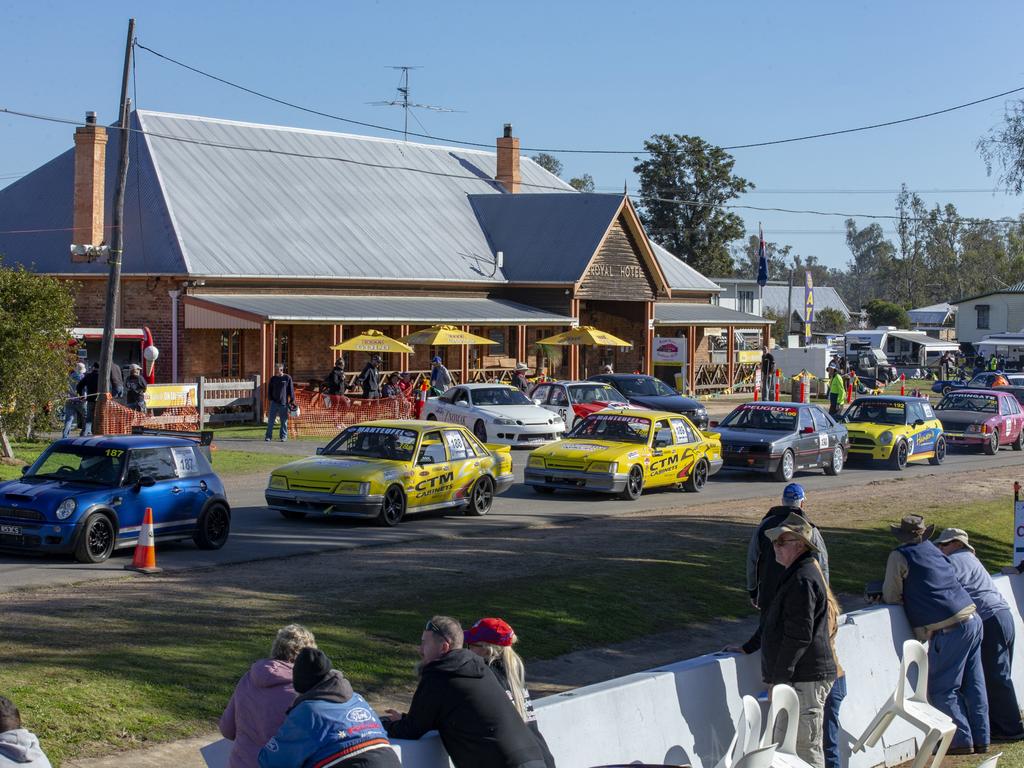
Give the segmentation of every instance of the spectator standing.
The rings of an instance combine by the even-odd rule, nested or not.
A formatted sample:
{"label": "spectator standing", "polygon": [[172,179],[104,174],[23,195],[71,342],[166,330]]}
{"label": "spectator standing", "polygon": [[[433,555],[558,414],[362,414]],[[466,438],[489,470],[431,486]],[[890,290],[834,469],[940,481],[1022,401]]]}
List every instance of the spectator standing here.
{"label": "spectator standing", "polygon": [[51,768],[51,764],[41,748],[38,739],[34,734],[23,727],[19,710],[9,699],[0,695],[0,768]]}
{"label": "spectator standing", "polygon": [[841,706],[848,693],[845,672],[840,664],[836,648],[836,641],[842,610],[822,571],[826,589],[828,604],[829,639],[836,666],[836,679],[825,702],[823,724],[823,754],[826,768],[843,768],[840,753],[840,736],[842,732],[839,718]]}
{"label": "spectator standing", "polygon": [[463,647],[464,635],[461,625],[450,617],[436,616],[427,622],[420,641],[420,681],[407,714],[389,710],[385,715],[385,727],[392,738],[418,739],[431,730],[437,730],[455,768],[546,768],[542,750],[494,675],[481,657]]}
{"label": "spectator standing", "polygon": [[268,393],[269,405],[268,422],[265,434],[265,441],[271,441],[274,427],[276,420],[280,419],[280,425],[279,438],[282,443],[288,440],[287,426],[290,409],[295,407],[295,393],[293,380],[285,371],[283,363],[278,363],[275,367],[276,374],[270,380],[268,384]]}
{"label": "spectator standing", "polygon": [[777,561],[784,569],[764,622],[761,664],[763,680],[770,686],[786,683],[796,691],[800,707],[796,750],[800,758],[817,768],[824,768],[823,735],[824,705],[838,673],[830,637],[828,589],[821,569],[814,558],[813,529],[804,517],[794,512],[779,526],[765,532],[772,543]]}
{"label": "spectator standing", "polygon": [[769,349],[767,343],[762,349],[761,367],[762,381],[762,390],[766,395],[761,399],[770,399],[768,393],[772,391],[774,383],[775,360]]}
{"label": "spectator standing", "polygon": [[1020,714],[1020,708],[1011,677],[1015,629],[1009,605],[978,558],[966,532],[962,529],[947,528],[936,538],[936,545],[950,561],[958,580],[973,600],[982,623],[981,661],[983,670],[989,711],[990,737],[992,742],[1008,742],[1024,740],[1024,726]]}
{"label": "spectator standing", "polygon": [[260,768],[326,768],[331,765],[340,768],[400,768],[400,762],[390,743],[380,719],[362,696],[354,692],[350,683],[338,670],[333,669],[330,659],[319,649],[306,647],[298,653],[293,668],[293,685],[297,695],[282,726],[260,751],[258,759]]}
{"label": "spectator standing", "polygon": [[535,737],[543,752],[545,765],[549,768],[555,768],[555,762],[537,723],[530,694],[525,682],[525,665],[512,646],[519,640],[509,624],[500,618],[483,618],[476,622],[464,635],[464,644],[484,660]]}
{"label": "spectator standing", "polygon": [[327,375],[325,381],[327,398],[325,403],[327,407],[331,407],[332,398],[341,397],[346,392],[345,369],[344,358],[338,357],[332,369]]}
{"label": "spectator standing", "polygon": [[112,361],[110,372],[110,386],[109,390],[113,398],[121,400],[125,398],[125,386],[122,371],[120,367],[117,363]]}
{"label": "spectator standing", "polygon": [[440,356],[434,356],[432,359],[432,364],[430,376],[430,387],[440,393],[442,393],[451,387],[453,383],[452,377],[449,370],[443,364]]}
{"label": "spectator standing", "polygon": [[392,372],[386,379],[381,389],[381,396],[387,398],[393,398],[400,397],[402,394],[399,383],[400,379],[398,372]]}
{"label": "spectator standing", "polygon": [[363,392],[362,397],[370,399],[376,399],[381,397],[381,391],[380,374],[379,370],[382,360],[378,355],[373,355],[365,365],[359,376],[358,381],[362,386]]}
{"label": "spectator standing", "polygon": [[130,408],[140,412],[145,413],[147,409],[145,398],[145,394],[147,389],[147,383],[143,377],[141,366],[133,363],[129,367],[129,374],[125,382],[125,395],[126,405]]}
{"label": "spectator standing", "polygon": [[229,759],[229,768],[250,768],[256,764],[260,750],[277,732],[285,720],[286,714],[295,697],[292,679],[294,662],[302,648],[316,648],[314,634],[300,625],[292,624],[278,630],[271,649],[271,658],[257,660],[239,681],[219,722],[220,733],[226,738],[234,742]]}
{"label": "spectator standing", "polygon": [[83,405],[83,401],[78,392],[78,385],[84,377],[86,369],[84,363],[78,362],[70,371],[68,377],[68,386],[64,409],[64,423],[62,438],[67,439],[70,435],[71,431],[81,418],[83,425],[81,436],[91,435],[91,421],[87,418],[85,409]]}
{"label": "spectator standing", "polygon": [[960,584],[950,560],[929,540],[935,526],[925,526],[922,516],[908,515],[890,529],[901,544],[889,554],[883,586],[883,598],[886,603],[902,605],[918,640],[928,643],[928,697],[931,704],[949,716],[957,726],[948,754],[961,755],[987,751],[989,746],[988,704],[981,658],[982,624],[970,595]]}
{"label": "spectator standing", "polygon": [[530,389],[530,384],[527,377],[528,365],[518,361],[512,375],[512,385],[524,393]]}
{"label": "spectator standing", "polygon": [[837,367],[829,367],[829,411],[830,415],[836,418],[840,415],[842,408],[846,403],[846,386],[843,378],[840,374]]}
{"label": "spectator standing", "polygon": [[95,413],[99,390],[99,363],[93,363],[91,368],[76,385],[76,394],[84,398],[86,406],[86,423],[83,436],[92,435],[92,425],[95,421]]}

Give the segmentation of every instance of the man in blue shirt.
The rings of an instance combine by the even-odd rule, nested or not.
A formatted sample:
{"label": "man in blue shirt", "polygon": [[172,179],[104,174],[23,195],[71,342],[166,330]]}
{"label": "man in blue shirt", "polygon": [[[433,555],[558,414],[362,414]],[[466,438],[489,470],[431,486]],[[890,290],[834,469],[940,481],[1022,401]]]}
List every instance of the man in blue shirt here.
{"label": "man in blue shirt", "polygon": [[280,417],[280,430],[279,435],[281,443],[287,441],[288,435],[287,425],[290,408],[295,408],[295,395],[293,379],[285,373],[284,364],[278,363],[275,367],[276,375],[272,377],[268,383],[268,399],[269,403],[267,428],[265,434],[265,441],[271,441],[275,422]]}
{"label": "man in blue shirt", "polygon": [[988,699],[992,742],[1008,742],[1024,740],[1024,726],[1020,714],[1020,708],[1011,677],[1011,671],[1015,631],[1010,607],[977,557],[966,532],[956,528],[947,528],[936,538],[936,545],[949,559],[960,583],[972,598],[983,623],[983,637],[981,647],[981,656]]}

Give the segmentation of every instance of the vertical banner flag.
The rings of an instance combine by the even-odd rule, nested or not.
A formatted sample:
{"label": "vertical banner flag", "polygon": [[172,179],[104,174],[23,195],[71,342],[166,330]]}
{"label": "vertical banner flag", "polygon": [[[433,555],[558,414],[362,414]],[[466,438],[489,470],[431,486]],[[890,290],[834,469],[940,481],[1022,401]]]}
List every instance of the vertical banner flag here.
{"label": "vertical banner flag", "polygon": [[1019,500],[1019,493],[1015,487],[1015,500],[1014,505],[1015,511],[1014,520],[1015,526],[1013,564],[1017,566],[1024,562],[1024,501]]}
{"label": "vertical banner flag", "polygon": [[758,261],[757,284],[763,288],[769,280],[768,263],[766,253],[766,246],[762,228],[759,223],[759,238]]}
{"label": "vertical banner flag", "polygon": [[809,341],[811,336],[811,325],[814,319],[814,306],[813,279],[811,271],[807,270],[805,273],[805,299],[804,303],[805,339]]}

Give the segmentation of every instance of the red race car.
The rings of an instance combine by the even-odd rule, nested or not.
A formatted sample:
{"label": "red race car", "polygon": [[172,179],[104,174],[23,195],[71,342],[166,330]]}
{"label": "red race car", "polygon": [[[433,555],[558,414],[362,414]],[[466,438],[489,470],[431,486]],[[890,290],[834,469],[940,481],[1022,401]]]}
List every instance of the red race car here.
{"label": "red race car", "polygon": [[994,455],[1002,445],[1010,445],[1017,451],[1024,449],[1024,411],[1015,397],[1009,392],[987,389],[966,389],[948,392],[935,408],[935,414],[942,423],[945,436],[950,446],[968,446],[982,449],[986,454]]}

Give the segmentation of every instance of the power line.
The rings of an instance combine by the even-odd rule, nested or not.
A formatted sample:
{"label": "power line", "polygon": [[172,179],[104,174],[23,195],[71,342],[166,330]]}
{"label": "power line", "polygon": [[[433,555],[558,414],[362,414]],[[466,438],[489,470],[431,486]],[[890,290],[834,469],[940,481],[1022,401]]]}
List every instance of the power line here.
{"label": "power line", "polygon": [[[405,166],[371,162],[336,156],[320,155],[262,147],[244,146],[171,135],[129,127],[127,131],[150,137],[194,145],[234,151],[254,152],[267,155],[337,162],[382,170],[417,173],[437,177],[450,178],[485,183],[492,188],[497,184],[496,180],[471,174],[462,174]],[[758,206],[736,203],[719,203],[663,197],[642,196],[632,192],[629,198],[649,202],[661,202],[681,206],[717,208],[872,220],[930,221],[932,217],[903,217],[893,214],[871,214],[786,208],[774,206]],[[79,121],[24,112],[0,107],[0,112],[26,118],[72,125],[83,125]],[[999,219],[960,217],[959,222],[975,224],[989,222],[999,224],[1016,223],[1016,219],[1006,217]],[[520,186],[541,190],[568,192],[567,186],[530,183],[523,181]],[[122,130],[117,126],[110,126],[109,130]],[[673,192],[671,188],[663,192]],[[949,221],[941,218],[939,222]]]}
{"label": "power line", "polygon": [[[200,75],[266,100],[311,114],[351,124],[392,133],[404,133],[416,137],[466,146],[492,148],[494,144],[469,141],[445,137],[435,137],[356,120],[297,104],[242,85],[190,65],[136,42],[136,46],[164,60]],[[746,149],[791,143],[860,132],[912,122],[949,113],[1024,91],[1024,86],[1016,88],[953,106],[907,117],[850,128],[817,133],[788,138],[724,146],[719,148],[726,150]],[[651,150],[629,150],[523,147],[520,151],[556,154],[579,154],[624,155],[650,154]]]}

